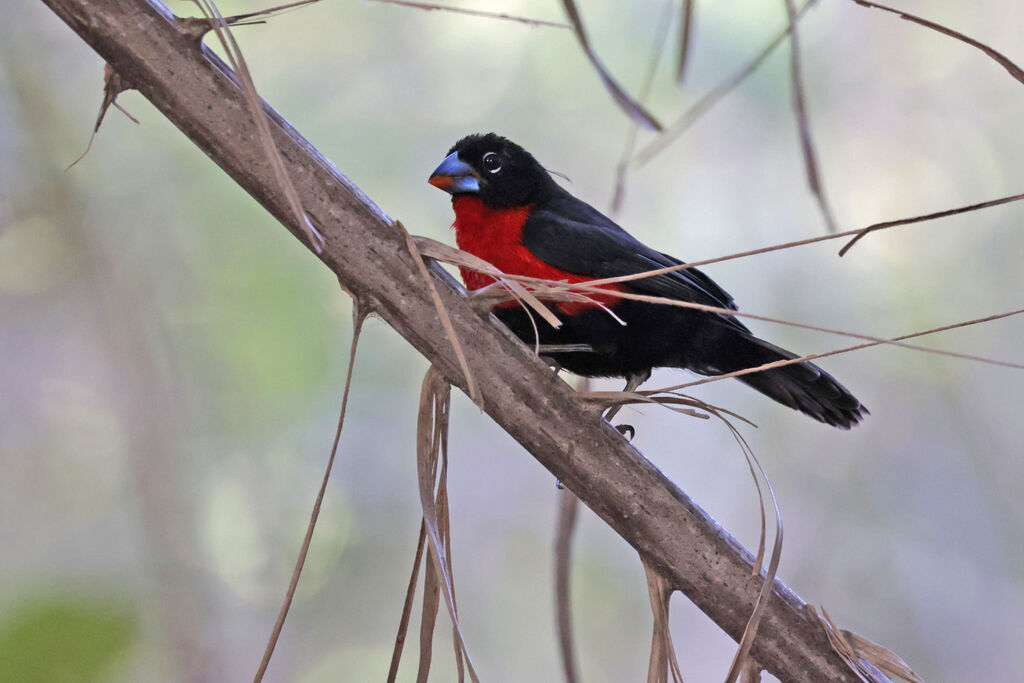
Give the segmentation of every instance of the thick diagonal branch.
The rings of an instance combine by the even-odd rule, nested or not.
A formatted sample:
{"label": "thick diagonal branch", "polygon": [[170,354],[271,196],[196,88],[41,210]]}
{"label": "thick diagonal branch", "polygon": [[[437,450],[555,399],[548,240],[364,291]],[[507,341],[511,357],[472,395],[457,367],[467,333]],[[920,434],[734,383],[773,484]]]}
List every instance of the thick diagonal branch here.
{"label": "thick diagonal branch", "polygon": [[[634,449],[522,345],[493,321],[475,314],[458,286],[439,267],[431,270],[479,388],[483,409],[615,530],[734,639],[741,635],[757,594],[761,578],[751,576],[752,556],[690,499]],[[43,0],[111,65],[274,216],[298,236],[288,205],[262,150],[249,111],[230,71],[211,53],[190,39],[164,6],[147,0]],[[464,388],[464,375],[400,229],[354,185],[268,106],[275,140],[308,215],[327,240],[321,259],[365,308],[376,311],[455,384]],[[755,659],[784,681],[857,681],[856,677],[832,650],[821,627],[811,620],[803,602],[778,581],[752,652]]]}

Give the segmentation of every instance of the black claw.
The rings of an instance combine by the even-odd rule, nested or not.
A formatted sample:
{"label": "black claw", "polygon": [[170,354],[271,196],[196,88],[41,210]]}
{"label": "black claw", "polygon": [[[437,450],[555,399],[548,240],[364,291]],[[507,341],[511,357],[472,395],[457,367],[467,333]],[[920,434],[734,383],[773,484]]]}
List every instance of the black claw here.
{"label": "black claw", "polygon": [[631,441],[635,436],[635,429],[632,425],[626,424],[620,424],[613,427],[621,434],[625,436],[628,431],[627,440]]}

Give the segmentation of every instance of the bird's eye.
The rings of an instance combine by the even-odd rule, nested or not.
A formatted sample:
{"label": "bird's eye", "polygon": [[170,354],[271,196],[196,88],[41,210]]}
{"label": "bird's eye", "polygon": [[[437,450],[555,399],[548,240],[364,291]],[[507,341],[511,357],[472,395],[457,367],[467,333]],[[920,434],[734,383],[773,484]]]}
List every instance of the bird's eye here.
{"label": "bird's eye", "polygon": [[487,152],[482,158],[483,169],[492,174],[500,171],[502,167],[501,159],[497,153],[493,152]]}

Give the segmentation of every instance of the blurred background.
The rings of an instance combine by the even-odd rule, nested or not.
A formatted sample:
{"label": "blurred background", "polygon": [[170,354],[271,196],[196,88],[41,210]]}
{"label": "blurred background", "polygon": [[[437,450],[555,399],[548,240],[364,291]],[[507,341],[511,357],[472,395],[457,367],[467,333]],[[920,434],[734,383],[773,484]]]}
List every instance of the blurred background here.
{"label": "blurred background", "polygon": [[[351,333],[351,305],[328,271],[135,92],[118,99],[142,125],[111,109],[89,155],[68,173],[63,170],[85,148],[102,95],[103,61],[39,2],[0,4],[0,676],[3,680],[244,681],[254,673],[288,581],[333,436]],[[693,391],[760,424],[744,431],[772,478],[787,525],[780,576],[807,601],[825,606],[837,623],[892,648],[929,681],[1024,680],[1024,464],[1021,371],[892,348],[875,348],[822,362],[870,407],[873,416],[850,434],[824,427],[731,381]],[[458,137],[493,129],[525,145],[548,167],[570,176],[572,192],[603,209],[609,206],[619,156],[631,123],[612,102],[569,31],[363,2],[323,2],[236,32],[263,96],[386,211],[417,233],[452,242],[450,202],[424,180]],[[808,102],[824,180],[841,230],[1024,192],[1024,88],[981,52],[898,18],[839,0],[824,0],[800,24]],[[300,588],[270,669],[270,680],[313,682],[384,679],[420,524],[414,458],[415,414],[425,361],[378,319],[364,331],[341,450]],[[749,312],[888,337],[1021,307],[1024,203],[873,235],[840,260],[836,241],[706,267]],[[824,226],[805,181],[790,100],[788,48],[783,47],[731,96],[649,164],[631,174],[619,221],[644,241],[688,261],[823,234]],[[453,405],[450,483],[456,585],[470,651],[487,681],[552,681],[560,678],[552,605],[551,548],[559,493],[551,476],[459,393]],[[576,542],[574,601],[582,675],[587,682],[638,681],[646,675],[651,620],[642,569],[633,550],[586,510]],[[757,543],[758,503],[740,454],[723,426],[646,408],[623,411],[639,449],[750,548]],[[784,2],[697,3],[693,53],[683,88],[673,85],[674,43],[656,76],[650,108],[667,122],[744,64],[785,24]],[[665,4],[587,0],[579,3],[596,50],[628,90],[639,91]],[[1000,1],[908,0],[901,7],[958,29],[1024,63],[1020,40],[1024,6]],[[735,644],[678,594],[671,613],[675,644],[687,681],[721,681]],[[928,345],[1021,363],[1024,320],[1010,319],[925,339]],[[755,332],[806,354],[847,344],[842,338],[754,322]],[[562,21],[556,1],[448,2]],[[454,679],[444,615],[436,635],[434,680]],[[399,679],[413,680],[416,649],[412,638]],[[652,386],[685,381],[682,372],[661,372]],[[258,3],[224,2],[224,14],[262,7]]]}

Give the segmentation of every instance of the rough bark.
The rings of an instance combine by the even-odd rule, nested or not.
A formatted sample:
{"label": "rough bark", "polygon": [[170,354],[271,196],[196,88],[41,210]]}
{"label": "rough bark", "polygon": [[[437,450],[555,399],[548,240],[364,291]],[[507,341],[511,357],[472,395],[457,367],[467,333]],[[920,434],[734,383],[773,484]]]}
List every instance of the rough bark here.
{"label": "rough bark", "polygon": [[[760,586],[760,578],[751,576],[752,556],[672,482],[667,479],[565,384],[495,321],[472,311],[459,286],[438,267],[431,270],[480,390],[483,409],[678,588],[734,639],[740,636]],[[300,235],[259,142],[250,114],[231,71],[209,51],[192,40],[166,7],[150,0],[43,0],[107,62],[296,236]],[[364,307],[372,308],[461,389],[466,387],[458,362],[401,232],[388,217],[268,105],[275,139],[305,208],[327,241],[320,258]],[[802,600],[778,580],[752,651],[755,659],[783,681],[857,681],[857,677],[834,653],[822,628],[811,619]]]}

